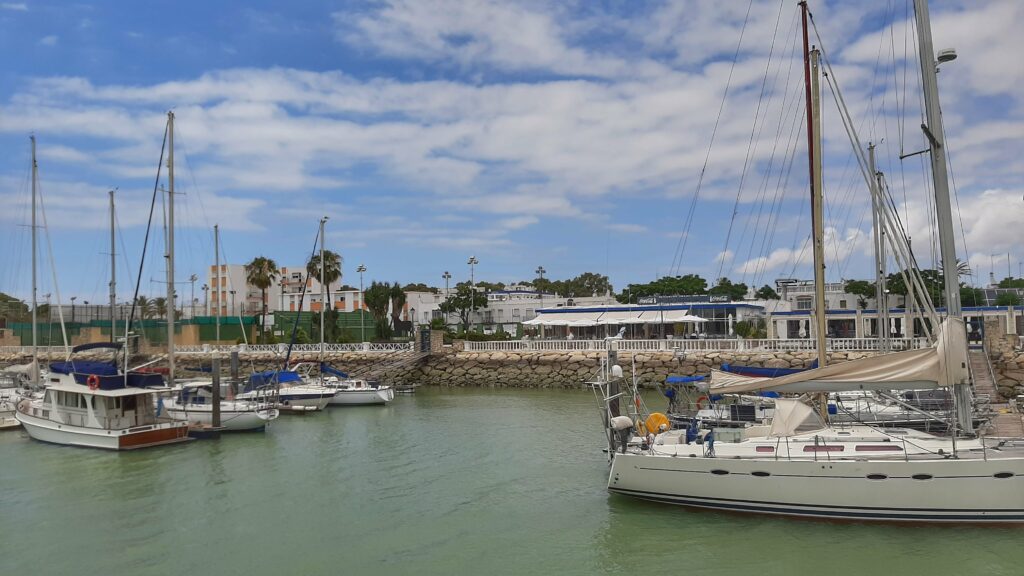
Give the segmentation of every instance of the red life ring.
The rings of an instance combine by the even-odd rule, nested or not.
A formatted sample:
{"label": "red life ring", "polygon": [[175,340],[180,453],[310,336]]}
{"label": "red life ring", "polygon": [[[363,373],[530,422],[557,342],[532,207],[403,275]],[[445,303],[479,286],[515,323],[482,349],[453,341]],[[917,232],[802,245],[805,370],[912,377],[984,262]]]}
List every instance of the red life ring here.
{"label": "red life ring", "polygon": [[93,374],[87,378],[87,384],[90,390],[95,390],[99,388],[100,383],[100,379],[97,375]]}
{"label": "red life ring", "polygon": [[706,395],[702,395],[697,399],[696,404],[698,410],[703,409],[702,402],[707,401],[709,401],[709,397]]}

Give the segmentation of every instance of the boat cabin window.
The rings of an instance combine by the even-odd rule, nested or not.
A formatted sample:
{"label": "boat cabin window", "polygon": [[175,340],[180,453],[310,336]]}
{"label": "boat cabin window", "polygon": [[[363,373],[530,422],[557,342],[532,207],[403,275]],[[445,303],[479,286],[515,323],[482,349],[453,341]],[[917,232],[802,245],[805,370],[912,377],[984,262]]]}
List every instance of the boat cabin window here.
{"label": "boat cabin window", "polygon": [[127,396],[123,398],[123,409],[127,411],[133,411],[137,409],[137,396]]}
{"label": "boat cabin window", "polygon": [[883,444],[881,445],[856,445],[855,451],[860,452],[870,452],[893,451],[902,451],[901,446],[890,444]]}
{"label": "boat cabin window", "polygon": [[763,446],[756,446],[755,450],[759,453],[771,453],[775,450],[773,446],[767,446],[761,445]]}

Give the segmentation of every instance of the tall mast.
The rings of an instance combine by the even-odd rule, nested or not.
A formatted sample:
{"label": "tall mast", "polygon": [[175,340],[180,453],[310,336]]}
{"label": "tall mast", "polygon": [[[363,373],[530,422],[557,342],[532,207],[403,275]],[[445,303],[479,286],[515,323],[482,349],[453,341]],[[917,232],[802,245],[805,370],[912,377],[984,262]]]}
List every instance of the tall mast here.
{"label": "tall mast", "polygon": [[[940,252],[944,281],[947,316],[952,319],[962,319],[954,235],[945,152],[943,141],[944,137],[936,76],[937,68],[931,32],[927,0],[914,0],[920,60],[927,124],[922,126],[929,144]],[[973,430],[971,411],[971,394],[968,382],[953,382],[958,429],[968,432]]]}
{"label": "tall mast", "polygon": [[881,199],[881,189],[880,174],[876,171],[875,156],[875,147],[873,143],[869,143],[868,149],[869,169],[871,176],[871,185],[873,224],[873,233],[875,268],[876,317],[879,345],[881,352],[887,352],[889,348],[888,305],[885,284],[886,280],[885,273],[885,235],[881,213],[884,205]]}
{"label": "tall mast", "polygon": [[110,309],[111,331],[111,342],[115,342],[116,332],[116,256],[115,231],[115,211],[114,190],[109,190],[109,197],[110,219],[110,246],[111,268],[110,291]]}
{"label": "tall mast", "polygon": [[31,316],[32,326],[32,379],[34,386],[39,384],[38,350],[37,301],[37,236],[36,213],[38,168],[36,157],[36,140],[34,135],[29,137],[31,142],[31,160],[32,164],[31,187],[32,194],[31,203],[31,219],[32,277],[31,300],[32,312]]}
{"label": "tall mast", "polygon": [[325,223],[328,217],[324,216],[320,222],[320,273],[321,295],[320,329],[319,363],[324,363],[324,338],[325,316],[327,308],[326,295],[325,272]]}
{"label": "tall mast", "polygon": [[222,295],[220,275],[219,246],[219,225],[215,224],[214,227],[215,253],[215,274],[213,283],[213,287],[216,297],[216,311],[214,312],[215,320],[215,340],[220,344],[220,308],[222,303],[221,293]]}
{"label": "tall mast", "polygon": [[174,259],[174,133],[173,125],[174,113],[169,111],[168,116],[168,217],[167,248],[167,293],[166,300],[168,339],[168,384],[173,386],[175,373],[175,344],[174,340],[175,308]]}
{"label": "tall mast", "polygon": [[802,17],[808,142],[809,178],[811,186],[812,238],[814,262],[815,308],[815,331],[818,366],[823,367],[827,364],[826,347],[827,324],[825,314],[824,279],[823,202],[821,157],[822,153],[819,73],[818,66],[819,50],[810,48],[807,28],[808,8],[806,2],[801,2]]}

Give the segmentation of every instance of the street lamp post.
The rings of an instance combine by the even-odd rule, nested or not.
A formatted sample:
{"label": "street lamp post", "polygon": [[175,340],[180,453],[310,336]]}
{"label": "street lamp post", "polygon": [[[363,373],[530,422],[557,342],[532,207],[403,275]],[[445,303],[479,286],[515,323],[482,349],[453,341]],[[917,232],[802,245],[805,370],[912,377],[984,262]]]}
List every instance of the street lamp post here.
{"label": "street lamp post", "polygon": [[[540,280],[543,281],[546,271],[543,266],[538,266],[535,271],[538,275]],[[543,282],[540,282],[541,286],[539,288],[540,308],[542,309],[544,307],[543,300]],[[544,339],[544,326],[540,324],[540,338]]]}
{"label": "street lamp post", "polygon": [[71,304],[71,324],[75,323],[75,301],[77,298],[77,296],[73,296],[70,298]]}
{"label": "street lamp post", "polygon": [[359,296],[360,316],[360,324],[361,342],[365,342],[365,332],[364,315],[365,305],[363,299],[364,297],[363,292],[364,288],[363,279],[363,275],[367,270],[364,264],[360,264],[356,270],[359,274],[360,278],[360,292]]}
{"label": "street lamp post", "polygon": [[[444,298],[446,302],[449,297],[449,282],[452,277],[449,271],[445,270],[442,276],[445,282],[445,287]],[[447,329],[448,323],[448,313],[445,313],[444,317],[445,329]]]}
{"label": "street lamp post", "polygon": [[475,256],[471,256],[467,263],[471,268],[471,303],[470,328],[472,332],[473,324],[473,317],[475,314],[475,297],[476,293],[475,286],[475,265],[479,263]]}
{"label": "street lamp post", "polygon": [[196,274],[192,274],[189,279],[191,292],[190,293],[191,307],[190,318],[195,318],[195,305],[196,301],[194,295],[194,287],[195,283],[198,279],[198,276]]}
{"label": "street lamp post", "polygon": [[206,316],[210,316],[209,301],[208,297],[209,293],[209,286],[206,284],[204,284],[200,287],[204,294],[204,312]]}

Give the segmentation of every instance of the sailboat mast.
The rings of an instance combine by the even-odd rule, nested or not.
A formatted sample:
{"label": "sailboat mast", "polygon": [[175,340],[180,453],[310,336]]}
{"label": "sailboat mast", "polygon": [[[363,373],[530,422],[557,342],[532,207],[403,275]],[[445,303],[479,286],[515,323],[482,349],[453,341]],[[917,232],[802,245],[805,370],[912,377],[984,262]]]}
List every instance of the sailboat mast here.
{"label": "sailboat mast", "polygon": [[324,363],[324,342],[325,332],[324,334],[326,308],[327,304],[326,299],[325,268],[325,223],[328,217],[323,217],[320,222],[320,273],[321,295],[320,330],[319,363]]}
{"label": "sailboat mast", "polygon": [[116,330],[116,256],[115,231],[115,209],[114,190],[109,190],[110,228],[110,250],[111,264],[110,295],[111,342],[115,342]]}
{"label": "sailboat mast", "polygon": [[175,344],[174,340],[175,332],[174,328],[175,320],[174,249],[174,130],[173,125],[175,113],[168,111],[168,211],[167,215],[168,221],[167,244],[167,292],[165,308],[167,312],[168,344],[168,383],[173,386],[175,373]]}
{"label": "sailboat mast", "polygon": [[[920,60],[927,124],[922,126],[929,144],[940,254],[944,279],[946,309],[948,318],[962,319],[957,263],[945,152],[943,141],[944,133],[939,102],[937,80],[937,66],[932,40],[927,0],[914,0]],[[971,391],[968,382],[953,382],[953,387],[958,429],[970,433],[973,429],[971,402]]]}
{"label": "sailboat mast", "polygon": [[875,147],[874,143],[869,143],[868,150],[869,170],[871,177],[871,184],[875,270],[876,318],[880,351],[885,352],[889,351],[888,305],[885,284],[885,234],[883,228],[883,220],[880,211],[884,208],[881,199],[881,186],[880,177],[876,170],[875,155]]}
{"label": "sailboat mast", "polygon": [[922,127],[929,142],[929,146],[939,239],[939,245],[944,283],[947,315],[952,318],[962,318],[960,299],[954,236],[945,152],[943,141],[944,135],[938,94],[937,77],[937,65],[935,60],[929,16],[928,4],[926,0],[914,0],[919,42],[919,51],[926,112],[926,125]]}
{"label": "sailboat mast", "polygon": [[806,2],[801,2],[805,79],[805,90],[807,117],[809,172],[809,180],[811,185],[812,239],[814,266],[815,305],[814,312],[816,347],[819,367],[823,367],[827,364],[826,347],[827,324],[825,314],[824,278],[823,204],[821,128],[819,70],[819,51],[810,47],[807,27],[808,7]]}
{"label": "sailboat mast", "polygon": [[215,258],[215,274],[213,282],[213,289],[216,296],[216,309],[214,313],[215,319],[215,339],[220,345],[220,310],[222,302],[221,297],[222,292],[221,287],[219,252],[219,225],[215,223],[214,228]]}
{"label": "sailboat mast", "polygon": [[32,274],[31,303],[32,311],[31,315],[32,329],[32,379],[33,385],[39,385],[38,346],[38,320],[37,309],[38,305],[37,298],[38,289],[37,284],[37,234],[36,213],[38,168],[36,157],[36,140],[34,135],[30,136],[32,169],[31,182],[31,220]]}

